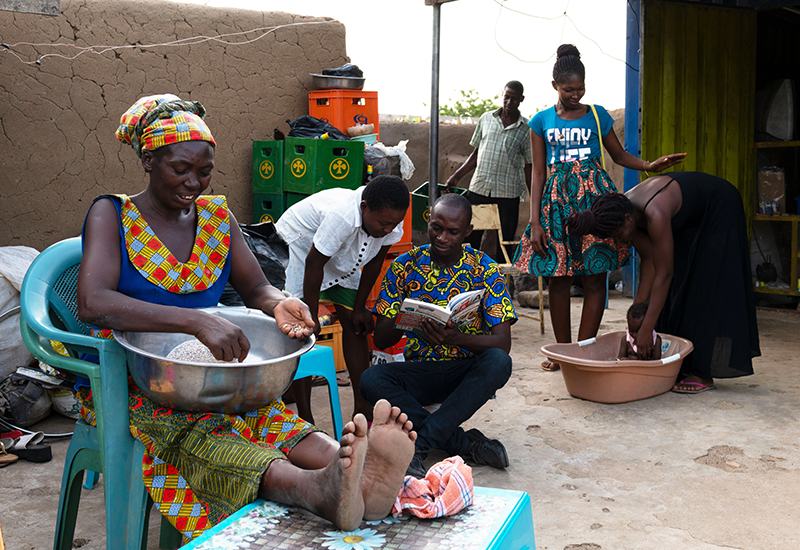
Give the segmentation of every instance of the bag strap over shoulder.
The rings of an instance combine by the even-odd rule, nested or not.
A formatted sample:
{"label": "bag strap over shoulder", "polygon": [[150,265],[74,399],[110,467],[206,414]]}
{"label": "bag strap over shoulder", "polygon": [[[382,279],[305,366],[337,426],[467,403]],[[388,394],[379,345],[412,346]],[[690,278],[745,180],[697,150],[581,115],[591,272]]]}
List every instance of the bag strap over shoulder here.
{"label": "bag strap over shoulder", "polygon": [[590,107],[596,121],[598,129],[598,140],[600,145],[601,153],[602,166],[604,170],[606,169],[604,153],[602,130],[601,129],[598,116],[594,104],[591,104]]}

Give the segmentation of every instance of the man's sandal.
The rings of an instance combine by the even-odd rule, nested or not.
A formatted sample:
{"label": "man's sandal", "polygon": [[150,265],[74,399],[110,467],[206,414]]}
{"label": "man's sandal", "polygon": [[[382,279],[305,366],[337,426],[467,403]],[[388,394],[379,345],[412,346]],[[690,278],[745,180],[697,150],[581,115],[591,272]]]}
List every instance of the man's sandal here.
{"label": "man's sandal", "polygon": [[560,370],[560,366],[558,363],[554,363],[548,360],[545,360],[541,365],[542,370],[552,372]]}

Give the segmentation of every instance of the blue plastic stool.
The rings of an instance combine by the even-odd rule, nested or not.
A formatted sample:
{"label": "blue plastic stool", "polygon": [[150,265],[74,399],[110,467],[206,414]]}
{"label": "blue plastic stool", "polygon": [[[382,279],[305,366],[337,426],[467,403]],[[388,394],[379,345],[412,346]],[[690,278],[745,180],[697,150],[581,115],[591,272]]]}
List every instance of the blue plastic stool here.
{"label": "blue plastic stool", "polygon": [[334,358],[332,348],[324,346],[315,346],[310,351],[301,356],[296,374],[295,375],[295,380],[316,375],[324,377],[328,385],[331,411],[335,439],[340,440],[342,435],[343,425]]}

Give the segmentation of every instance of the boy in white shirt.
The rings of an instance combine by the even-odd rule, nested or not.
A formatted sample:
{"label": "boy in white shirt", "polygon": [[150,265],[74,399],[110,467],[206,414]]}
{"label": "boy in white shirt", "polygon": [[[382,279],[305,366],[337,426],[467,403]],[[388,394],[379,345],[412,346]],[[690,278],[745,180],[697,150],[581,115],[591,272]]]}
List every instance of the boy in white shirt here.
{"label": "boy in white shirt", "polygon": [[[342,329],[343,351],[354,395],[354,414],[361,412],[371,421],[372,406],[361,396],[359,389],[361,375],[369,365],[369,350],[366,336],[374,330],[374,318],[366,306],[366,300],[379,274],[388,249],[403,237],[402,222],[409,204],[409,191],[404,182],[396,176],[378,176],[359,189],[329,189],[314,194],[289,208],[276,223],[277,232],[289,246],[290,258],[286,273],[286,290],[304,301],[313,313],[318,311],[320,298],[335,304]],[[299,416],[313,423],[310,407],[310,379],[292,385]],[[321,329],[317,319],[316,334]]]}

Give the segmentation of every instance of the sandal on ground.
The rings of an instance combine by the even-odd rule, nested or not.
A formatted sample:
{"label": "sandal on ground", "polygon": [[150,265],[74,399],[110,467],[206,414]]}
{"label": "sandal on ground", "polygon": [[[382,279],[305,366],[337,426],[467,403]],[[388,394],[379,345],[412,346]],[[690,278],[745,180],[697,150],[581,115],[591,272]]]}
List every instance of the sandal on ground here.
{"label": "sandal on ground", "polygon": [[545,360],[541,365],[542,370],[552,372],[560,370],[560,365],[557,363],[553,363],[549,360]]}
{"label": "sandal on ground", "polygon": [[16,455],[21,459],[37,463],[50,461],[52,458],[52,451],[50,445],[43,445],[44,434],[41,432],[36,432],[24,435],[16,440],[11,448],[6,450]]}
{"label": "sandal on ground", "polygon": [[[673,387],[671,391],[676,393],[693,394],[701,393],[707,391],[716,389],[716,385],[708,385],[696,382],[687,382],[683,381],[678,383]],[[680,386],[687,386],[691,389],[681,389]]]}
{"label": "sandal on ground", "polygon": [[351,385],[349,374],[345,371],[343,372],[339,372],[336,374],[337,378],[337,382],[338,386],[343,387],[347,387]]}
{"label": "sandal on ground", "polygon": [[14,443],[14,439],[10,438],[2,438],[0,441],[0,468],[4,467],[8,465],[17,461],[18,457],[17,455],[8,453],[6,449],[11,447]]}

